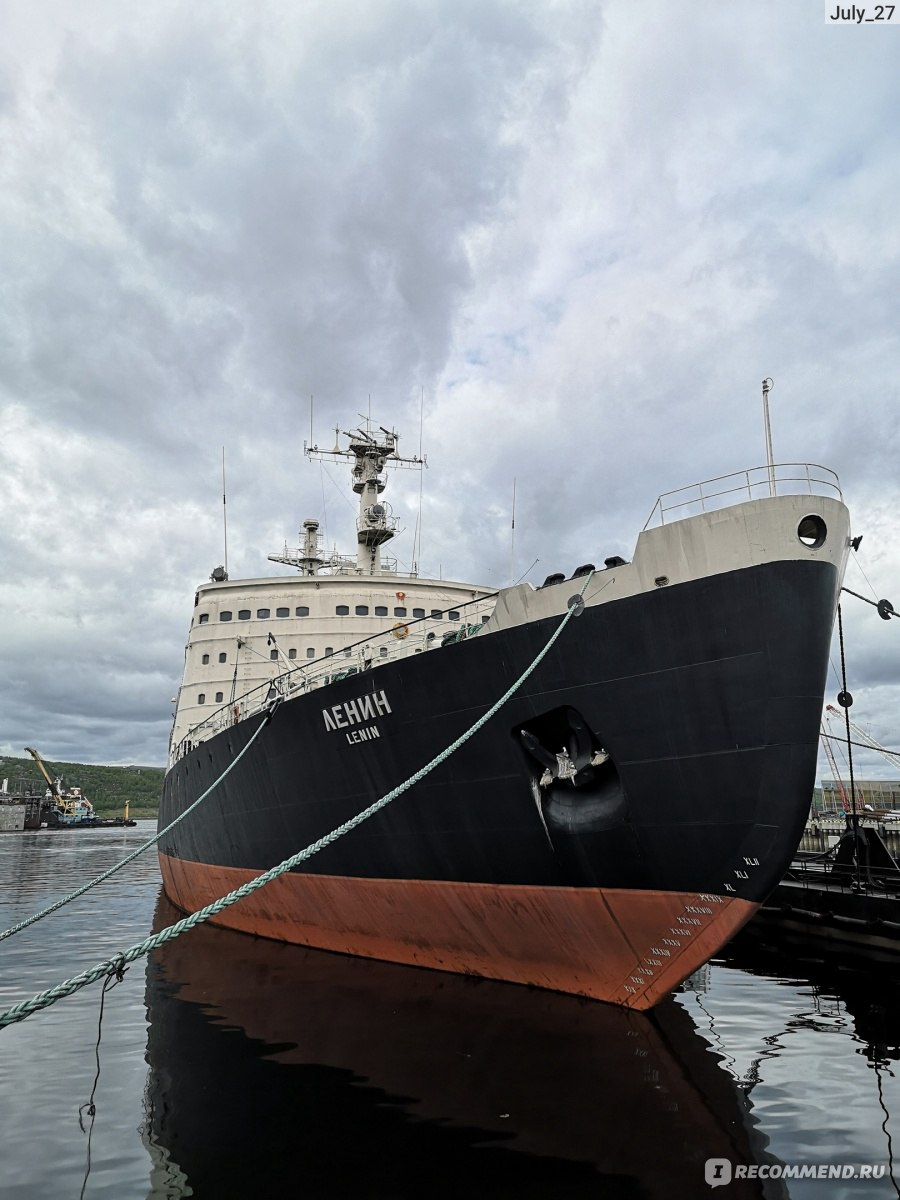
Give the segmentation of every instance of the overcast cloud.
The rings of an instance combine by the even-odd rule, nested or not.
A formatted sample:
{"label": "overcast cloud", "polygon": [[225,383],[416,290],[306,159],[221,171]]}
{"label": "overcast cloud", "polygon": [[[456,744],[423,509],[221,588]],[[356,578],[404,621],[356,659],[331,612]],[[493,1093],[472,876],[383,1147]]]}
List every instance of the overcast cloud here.
{"label": "overcast cloud", "polygon": [[[424,571],[500,585],[509,581],[511,483],[517,478],[516,575],[540,559],[529,578],[631,550],[658,492],[765,461],[759,381],[770,374],[776,459],[825,463],[838,471],[862,547],[847,586],[900,603],[898,379],[900,29],[827,25],[821,0],[675,4],[652,0],[434,0],[112,3],[0,4],[0,653],[0,755],[21,755],[27,742],[54,760],[163,764],[194,589],[222,559],[221,455],[227,460],[230,575],[257,575],[308,515],[325,520],[330,542],[353,546],[346,471],[307,464],[302,453],[314,394],[316,440],[326,446],[362,412],[401,429],[406,453],[417,451],[420,397],[425,411]],[[844,607],[853,715],[883,743],[900,748],[900,626],[849,596]],[[401,561],[411,560],[418,482],[403,472],[388,493],[409,531],[395,545]],[[858,774],[900,777],[887,761],[859,756]]]}

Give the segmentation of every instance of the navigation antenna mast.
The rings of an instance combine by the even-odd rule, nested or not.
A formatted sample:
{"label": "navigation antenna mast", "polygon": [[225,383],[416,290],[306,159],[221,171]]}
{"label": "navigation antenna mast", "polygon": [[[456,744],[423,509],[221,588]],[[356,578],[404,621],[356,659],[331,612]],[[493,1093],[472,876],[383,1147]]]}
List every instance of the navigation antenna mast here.
{"label": "navigation antenna mast", "polygon": [[357,523],[357,572],[366,575],[381,575],[381,546],[396,535],[398,520],[391,515],[390,506],[380,502],[379,495],[387,487],[383,475],[388,465],[421,470],[426,463],[424,456],[404,457],[397,453],[398,432],[381,427],[374,431],[368,419],[365,427],[343,432],[349,440],[348,449],[341,449],[337,441],[340,430],[336,430],[336,445],[331,451],[316,446],[304,447],[304,452],[311,461],[342,457],[352,461],[351,478],[353,490],[360,496]]}
{"label": "navigation antenna mast", "polygon": [[771,497],[776,495],[774,463],[772,439],[768,399],[769,393],[774,385],[774,381],[768,377],[763,380],[762,385],[767,464],[768,472],[769,493]]}
{"label": "navigation antenna mast", "polygon": [[514,556],[515,544],[515,521],[516,499],[516,480],[515,476],[513,481],[512,502],[511,525],[510,550],[510,568],[509,577],[511,587],[514,581],[514,564],[515,560]]}
{"label": "navigation antenna mast", "polygon": [[228,579],[227,535],[227,520],[226,497],[225,468],[225,448],[223,445],[222,452],[223,507],[224,545],[224,566],[225,578]]}
{"label": "navigation antenna mast", "polygon": [[[411,567],[411,575],[417,578],[421,556],[422,535],[423,495],[423,486],[424,474],[420,469],[420,477],[417,520],[413,540],[413,557]],[[419,459],[424,462],[423,451],[424,390],[422,386],[420,393]]]}

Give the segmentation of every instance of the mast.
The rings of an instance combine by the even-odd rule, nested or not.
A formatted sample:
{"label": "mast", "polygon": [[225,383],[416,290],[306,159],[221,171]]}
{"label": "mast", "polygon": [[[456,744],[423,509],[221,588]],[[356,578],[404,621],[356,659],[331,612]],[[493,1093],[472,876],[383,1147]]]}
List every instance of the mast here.
{"label": "mast", "polygon": [[768,377],[762,381],[762,389],[765,433],[769,491],[770,496],[776,495],[776,490],[773,449],[769,408],[769,393],[774,385],[774,381]]}
{"label": "mast", "polygon": [[[368,419],[364,427],[343,432],[350,445],[342,450],[339,443],[340,429],[335,429],[336,441],[333,450],[320,449],[317,445],[304,446],[304,453],[311,460],[341,457],[351,461],[351,486],[359,497],[356,568],[358,574],[376,576],[382,573],[381,547],[396,535],[398,522],[391,514],[390,506],[382,502],[380,497],[386,486],[384,476],[387,466],[421,469],[425,462],[424,456],[402,457],[397,450],[399,435],[395,430],[381,427],[374,431]],[[268,555],[269,559],[298,567],[305,574],[316,574],[327,565],[320,555],[318,547],[318,521],[307,519],[304,523],[304,546],[298,551],[289,551],[286,547],[284,555]]]}

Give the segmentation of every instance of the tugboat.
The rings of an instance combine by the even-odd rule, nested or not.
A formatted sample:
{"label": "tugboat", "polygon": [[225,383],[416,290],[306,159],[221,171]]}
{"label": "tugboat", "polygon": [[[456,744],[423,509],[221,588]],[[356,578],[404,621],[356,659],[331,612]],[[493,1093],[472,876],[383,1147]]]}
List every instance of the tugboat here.
{"label": "tugboat", "polygon": [[359,827],[215,919],[221,924],[261,936],[354,954],[570,992],[638,1009],[650,1008],[713,955],[748,920],[781,878],[801,838],[812,792],[831,634],[849,545],[849,520],[836,475],[820,466],[772,463],[660,496],[629,560],[614,556],[502,590],[420,577],[381,555],[397,525],[382,495],[388,466],[422,467],[419,459],[399,456],[397,431],[365,425],[329,452],[305,446],[309,458],[348,458],[359,505],[354,558],[323,553],[316,520],[305,520],[301,546],[268,556],[296,573],[233,581],[222,566],[196,591],[160,809],[161,830],[234,765],[196,812],[160,841],[160,861],[166,894],[180,909],[194,911],[320,838],[408,779],[473,727],[542,651],[572,606],[576,610],[546,657],[496,715],[414,786]]}

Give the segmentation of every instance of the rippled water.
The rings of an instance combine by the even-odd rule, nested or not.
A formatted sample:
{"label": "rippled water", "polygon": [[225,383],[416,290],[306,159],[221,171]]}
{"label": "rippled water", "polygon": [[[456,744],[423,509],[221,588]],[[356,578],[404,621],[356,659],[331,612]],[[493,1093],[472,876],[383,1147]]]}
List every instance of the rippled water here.
{"label": "rippled water", "polygon": [[[890,1166],[900,1117],[900,990],[895,962],[848,965],[844,958],[819,958],[797,944],[772,948],[746,936],[649,1018],[570,997],[277,945],[205,926],[133,966],[105,1001],[90,1169],[78,1114],[94,1086],[100,990],[97,984],[0,1033],[0,1194],[7,1200],[71,1197],[232,1197],[606,1197],[900,1197],[888,1173],[882,1179],[734,1181],[714,1193],[703,1180],[707,1158],[779,1169],[784,1163]],[[79,901],[0,945],[0,1006],[4,1008],[125,948],[178,917],[162,899],[153,851]],[[134,829],[1,835],[0,840],[0,929],[7,926],[111,865],[153,831],[151,822]]]}

